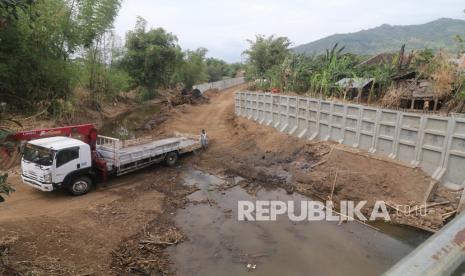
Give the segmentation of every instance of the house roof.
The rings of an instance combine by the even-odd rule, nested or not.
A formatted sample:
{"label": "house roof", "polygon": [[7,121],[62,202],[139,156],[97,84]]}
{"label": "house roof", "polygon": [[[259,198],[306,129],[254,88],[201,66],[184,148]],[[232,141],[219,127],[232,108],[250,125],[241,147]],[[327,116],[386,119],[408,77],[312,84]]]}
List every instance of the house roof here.
{"label": "house roof", "polygon": [[415,71],[409,71],[407,72],[399,73],[395,75],[394,75],[390,78],[393,80],[412,79],[415,78],[417,74]]}
{"label": "house roof", "polygon": [[372,78],[344,78],[340,80],[335,84],[341,87],[348,88],[354,88],[358,89],[366,87],[368,85],[374,81],[374,79]]}
{"label": "house roof", "polygon": [[395,53],[381,53],[379,54],[374,56],[363,62],[358,65],[363,66],[379,65],[385,63],[392,63],[395,58],[396,58],[397,54]]}

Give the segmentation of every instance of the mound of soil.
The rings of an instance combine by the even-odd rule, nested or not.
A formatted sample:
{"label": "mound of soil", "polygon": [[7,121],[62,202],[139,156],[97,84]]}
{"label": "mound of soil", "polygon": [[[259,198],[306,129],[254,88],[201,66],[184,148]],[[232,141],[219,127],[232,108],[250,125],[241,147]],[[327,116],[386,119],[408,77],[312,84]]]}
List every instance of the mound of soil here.
{"label": "mound of soil", "polygon": [[171,97],[170,101],[173,106],[176,106],[185,104],[196,105],[201,104],[205,104],[209,103],[209,98],[203,95],[198,89],[191,90],[193,91],[182,90],[180,94],[177,94]]}

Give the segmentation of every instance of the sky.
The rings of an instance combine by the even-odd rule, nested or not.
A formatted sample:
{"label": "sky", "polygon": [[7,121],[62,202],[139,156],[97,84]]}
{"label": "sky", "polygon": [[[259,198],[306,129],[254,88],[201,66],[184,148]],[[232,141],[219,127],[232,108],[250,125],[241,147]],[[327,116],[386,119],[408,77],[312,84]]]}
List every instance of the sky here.
{"label": "sky", "polygon": [[193,0],[124,0],[115,24],[115,32],[124,39],[126,32],[134,28],[138,15],[147,20],[149,27],[156,28],[161,27],[174,34],[178,37],[180,46],[184,49],[196,49],[203,46],[209,50],[208,56],[222,59],[228,62],[235,62],[246,61],[242,53],[248,46],[247,39],[253,39],[256,34],[286,36],[292,41],[294,46],[310,42],[337,33],[349,33],[371,28],[384,24],[399,25],[422,24],[442,17],[461,19],[465,19],[465,4],[463,0],[326,0],[319,1],[309,0],[237,0],[233,1]]}

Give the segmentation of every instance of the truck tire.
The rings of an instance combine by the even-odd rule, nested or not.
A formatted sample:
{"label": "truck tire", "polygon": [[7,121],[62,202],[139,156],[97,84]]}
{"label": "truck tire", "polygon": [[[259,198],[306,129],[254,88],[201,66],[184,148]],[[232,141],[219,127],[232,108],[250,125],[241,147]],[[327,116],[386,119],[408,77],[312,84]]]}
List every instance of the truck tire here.
{"label": "truck tire", "polygon": [[178,158],[178,153],[173,151],[166,154],[164,161],[165,165],[169,166],[170,167],[176,165]]}
{"label": "truck tire", "polygon": [[69,185],[68,186],[68,191],[74,196],[78,196],[83,195],[87,193],[91,190],[92,186],[92,181],[89,177],[85,176],[80,176],[82,177],[78,177],[71,181]]}

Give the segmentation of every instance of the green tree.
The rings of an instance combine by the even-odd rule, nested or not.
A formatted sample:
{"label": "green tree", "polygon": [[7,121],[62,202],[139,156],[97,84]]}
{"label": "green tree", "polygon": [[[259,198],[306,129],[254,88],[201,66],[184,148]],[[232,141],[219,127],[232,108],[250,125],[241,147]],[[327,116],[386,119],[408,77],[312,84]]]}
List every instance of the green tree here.
{"label": "green tree", "polygon": [[242,73],[241,71],[245,70],[246,68],[246,67],[243,63],[237,62],[229,65],[230,69],[230,75],[228,75],[232,78],[236,77],[238,73]]}
{"label": "green tree", "polygon": [[18,14],[21,12],[28,14],[32,20],[38,14],[30,12],[31,7],[36,4],[37,0],[0,0],[0,28],[4,27],[8,24],[10,20],[18,20],[20,15]]}
{"label": "green tree", "polygon": [[[0,101],[4,101],[19,108],[26,107],[30,110],[50,103],[58,99],[68,99],[78,79],[77,68],[71,57],[79,57],[79,53],[91,46],[110,28],[120,4],[120,0],[50,0],[46,1],[34,1],[35,5],[29,5],[27,9],[16,9],[17,20],[12,20],[4,27],[0,29],[0,80]],[[31,14],[38,15],[31,19]]]}
{"label": "green tree", "polygon": [[205,61],[205,57],[207,53],[207,49],[203,48],[200,48],[194,51],[188,50],[185,52],[185,56],[181,65],[179,69],[179,75],[181,81],[187,89],[191,89],[194,84],[201,83],[208,81],[207,67]]}
{"label": "green tree", "polygon": [[250,45],[249,49],[243,52],[248,57],[248,63],[253,67],[248,70],[252,69],[253,74],[256,74],[256,77],[264,77],[267,71],[273,68],[274,66],[281,65],[285,59],[290,53],[290,49],[289,48],[291,44],[290,40],[286,37],[276,37],[273,35],[266,37],[262,35],[257,35],[254,40],[246,40]]}
{"label": "green tree", "polygon": [[70,90],[70,85],[72,81],[72,67],[67,60],[67,55],[63,50],[63,42],[68,40],[65,24],[67,17],[62,15],[68,12],[68,7],[63,1],[52,0],[38,3],[32,7],[39,15],[33,22],[28,15],[22,11],[18,11],[18,20],[12,21],[4,28],[0,29],[0,76],[1,81],[0,88],[0,94],[5,96],[1,100],[20,107],[22,106],[33,107],[32,103],[39,103],[43,100],[57,97],[65,97]]}
{"label": "green tree", "polygon": [[111,30],[121,4],[121,0],[89,0],[78,2],[78,6],[79,14],[77,18],[78,26],[80,30],[81,38],[85,51],[83,58],[83,65],[84,73],[81,77],[81,81],[91,92],[91,98],[94,106],[100,109],[100,104],[104,99],[113,97],[128,86],[129,77],[124,75],[123,71],[114,68],[115,52],[121,52],[115,49],[121,47],[117,42],[118,38]]}
{"label": "green tree", "polygon": [[160,86],[166,86],[170,84],[172,77],[179,65],[182,59],[182,53],[176,36],[167,32],[161,28],[147,30],[147,23],[143,18],[139,18],[134,30],[129,32],[126,37],[126,53],[123,59],[122,64],[134,81],[136,86],[141,86],[147,89],[152,90]]}
{"label": "green tree", "polygon": [[206,58],[206,63],[208,76],[208,80],[209,82],[213,82],[221,80],[225,77],[230,77],[232,73],[231,73],[233,69],[229,64],[222,60],[214,58],[208,58],[207,60]]}
{"label": "green tree", "polygon": [[312,73],[309,79],[309,90],[313,93],[321,95],[330,96],[333,88],[336,88],[336,92],[339,92],[335,86],[336,82],[344,78],[358,78],[362,76],[362,73],[359,67],[357,66],[360,62],[360,57],[349,53],[342,53],[345,47],[340,47],[336,43],[331,49],[327,49],[325,53],[314,58],[312,62],[311,69]]}

